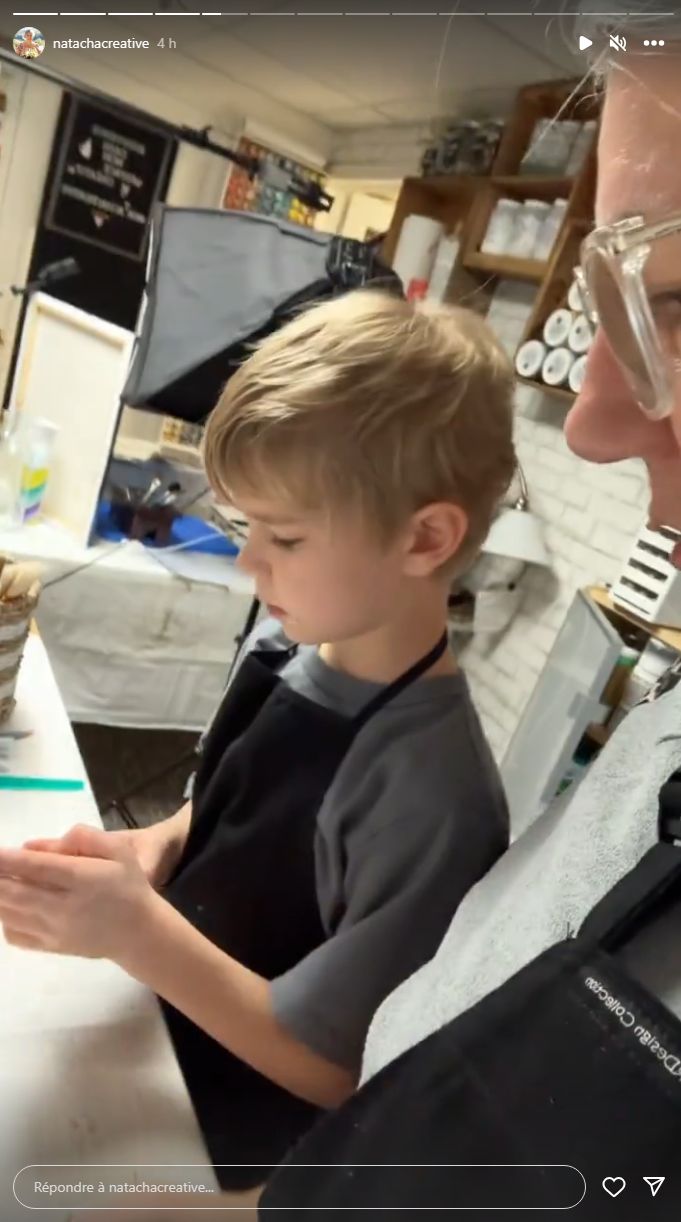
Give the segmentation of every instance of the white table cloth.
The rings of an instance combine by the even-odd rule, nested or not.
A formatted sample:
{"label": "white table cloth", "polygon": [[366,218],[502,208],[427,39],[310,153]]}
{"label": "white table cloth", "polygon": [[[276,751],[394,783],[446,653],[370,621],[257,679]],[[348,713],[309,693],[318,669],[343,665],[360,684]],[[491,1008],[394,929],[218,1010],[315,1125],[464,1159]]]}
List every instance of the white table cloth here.
{"label": "white table cloth", "polygon": [[199,576],[216,572],[223,585],[171,574],[150,550],[137,543],[103,544],[84,550],[67,531],[51,524],[39,524],[19,530],[0,532],[0,552],[19,558],[37,559],[43,566],[44,589],[37,613],[37,620],[70,720],[116,726],[202,731],[219,705],[235,643],[246,618],[254,589],[250,580],[228,559],[181,554],[183,566]]}

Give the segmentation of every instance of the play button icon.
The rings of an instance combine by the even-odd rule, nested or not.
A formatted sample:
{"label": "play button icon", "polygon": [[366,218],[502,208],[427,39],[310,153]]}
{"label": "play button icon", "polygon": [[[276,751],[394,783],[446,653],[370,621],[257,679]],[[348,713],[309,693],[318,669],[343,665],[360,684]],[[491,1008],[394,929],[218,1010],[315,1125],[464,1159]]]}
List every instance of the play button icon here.
{"label": "play button icon", "polygon": [[579,49],[583,50],[593,45],[592,41],[584,36],[580,36],[579,41]]}

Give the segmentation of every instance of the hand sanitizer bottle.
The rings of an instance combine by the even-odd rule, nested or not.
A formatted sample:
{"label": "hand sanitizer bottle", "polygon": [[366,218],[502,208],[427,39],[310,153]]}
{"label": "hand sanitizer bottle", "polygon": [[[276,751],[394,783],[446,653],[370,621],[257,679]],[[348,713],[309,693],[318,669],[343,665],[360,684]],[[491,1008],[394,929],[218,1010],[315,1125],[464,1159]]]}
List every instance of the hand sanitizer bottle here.
{"label": "hand sanitizer bottle", "polygon": [[20,526],[35,521],[39,516],[46,491],[54,442],[58,430],[57,426],[45,419],[27,419],[21,426],[19,434],[19,444],[21,451],[21,470],[18,493],[18,517]]}

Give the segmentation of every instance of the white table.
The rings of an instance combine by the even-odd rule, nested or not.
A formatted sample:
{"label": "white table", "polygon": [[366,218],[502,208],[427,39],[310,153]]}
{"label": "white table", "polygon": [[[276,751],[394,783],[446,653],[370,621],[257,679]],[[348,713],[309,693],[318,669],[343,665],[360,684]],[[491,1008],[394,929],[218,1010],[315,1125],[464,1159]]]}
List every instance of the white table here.
{"label": "white table", "polygon": [[[62,1222],[69,1212],[51,1199],[52,1210],[29,1212],[13,1198],[12,1183],[19,1170],[29,1164],[131,1165],[166,1164],[210,1166],[156,998],[111,963],[36,954],[8,947],[0,933],[0,1218],[5,1222],[37,1218],[42,1222]],[[16,747],[16,771],[32,775],[85,779],[85,772],[45,650],[38,636],[28,640],[11,728],[34,730],[34,736]],[[101,826],[91,790],[73,793],[0,792],[0,843],[18,846],[30,837],[59,836],[77,821]],[[198,1172],[203,1179],[215,1183],[211,1169]]]}
{"label": "white table", "polygon": [[[140,543],[104,544],[88,549],[80,547],[66,530],[50,524],[39,524],[18,530],[0,532],[0,552],[19,558],[36,559],[42,563],[44,588],[36,617],[70,720],[128,727],[203,731],[221,700],[236,639],[244,624],[253,594],[252,581],[227,559],[181,553],[184,567],[190,566],[195,580],[173,574]],[[200,579],[212,570],[225,584],[216,584]]]}

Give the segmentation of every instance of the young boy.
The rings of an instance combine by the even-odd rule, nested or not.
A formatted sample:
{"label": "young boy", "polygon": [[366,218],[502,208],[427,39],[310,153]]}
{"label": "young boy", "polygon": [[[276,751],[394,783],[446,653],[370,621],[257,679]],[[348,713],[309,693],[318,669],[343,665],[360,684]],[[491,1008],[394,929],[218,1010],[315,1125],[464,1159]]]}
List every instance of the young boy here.
{"label": "young boy", "polygon": [[472,313],[361,291],[308,310],[263,343],[228,383],[206,429],[205,464],[215,492],[247,517],[251,532],[240,558],[273,618],[255,630],[204,743],[191,804],[173,818],[147,830],[107,834],[77,827],[60,842],[0,853],[0,871],[15,880],[0,882],[0,913],[9,942],[113,960],[158,993],[213,1162],[224,1187],[243,1191],[261,1183],[323,1108],[335,1107],[354,1090],[369,1021],[385,997],[433,956],[459,902],[508,845],[507,813],[499,777],[447,639],[447,599],[453,575],[473,563],[513,471],[511,367],[483,322]]}

